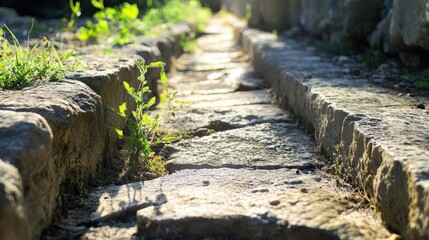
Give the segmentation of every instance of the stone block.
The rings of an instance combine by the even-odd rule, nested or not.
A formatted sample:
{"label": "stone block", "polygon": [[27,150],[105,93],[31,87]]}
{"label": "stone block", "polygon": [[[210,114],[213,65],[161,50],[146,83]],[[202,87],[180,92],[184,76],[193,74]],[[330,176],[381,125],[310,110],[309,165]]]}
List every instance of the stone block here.
{"label": "stone block", "polygon": [[[41,229],[49,223],[50,217],[54,211],[54,205],[55,197],[58,193],[58,187],[53,176],[54,166],[52,159],[52,144],[53,138],[51,130],[46,120],[39,115],[34,113],[22,113],[0,110],[0,157],[3,161],[0,161],[0,177],[3,185],[6,196],[4,204],[8,204],[8,208],[3,210],[15,215],[10,217],[14,220],[4,220],[6,216],[2,216],[0,229],[10,229],[10,234],[19,234],[14,237],[20,236],[24,239],[33,236],[37,237]],[[13,221],[17,225],[6,228],[6,223],[10,224],[9,221]],[[12,238],[0,238],[3,239],[14,239]],[[19,174],[15,172],[19,170]],[[12,230],[15,229],[20,232]]]}
{"label": "stone block", "polygon": [[374,1],[372,0],[349,0],[345,1],[335,0],[324,0],[320,1],[312,0],[304,0],[302,4],[302,11],[300,15],[300,23],[303,29],[308,32],[319,37],[323,37],[323,39],[333,41],[348,41],[353,43],[362,44],[370,33],[374,30],[380,18],[380,14],[383,6],[381,0]]}
{"label": "stone block", "polygon": [[[106,138],[106,148],[104,154],[104,159],[111,159],[116,151],[117,136],[112,127],[122,129],[125,125],[124,119],[111,110],[118,107],[126,101],[128,109],[135,109],[135,103],[130,95],[128,95],[123,85],[123,81],[127,81],[132,86],[138,88],[138,79],[140,72],[135,61],[142,59],[136,55],[113,55],[89,54],[84,56],[84,62],[86,66],[85,70],[80,71],[70,74],[68,77],[82,82],[89,86],[91,89],[101,97],[103,106],[104,123],[104,127]],[[152,87],[156,86],[156,79],[152,79],[149,83]],[[129,48],[123,51],[131,51]]]}
{"label": "stone block", "polygon": [[[0,109],[18,112],[31,113],[37,113],[45,119],[32,120],[34,125],[40,126],[43,130],[24,131],[14,128],[7,128],[2,131],[13,131],[1,135],[10,137],[1,142],[9,147],[1,147],[0,155],[3,160],[17,165],[22,177],[26,201],[29,207],[28,216],[33,228],[32,235],[37,237],[41,229],[49,224],[52,218],[57,213],[53,211],[68,201],[69,196],[81,192],[88,181],[97,179],[97,169],[101,166],[106,142],[106,136],[104,126],[104,116],[101,104],[101,98],[83,83],[77,81],[65,80],[27,87],[19,91],[3,91],[0,97]],[[21,144],[10,145],[11,139],[21,140]],[[10,114],[3,119],[14,119],[14,115]],[[23,127],[32,128],[26,123],[22,123]]]}
{"label": "stone block", "polygon": [[394,0],[393,3],[393,13],[392,18],[391,33],[397,36],[404,46],[410,48],[419,47],[429,51],[429,29],[426,27],[429,23],[429,16],[426,14],[429,10],[429,6],[427,0],[412,0],[408,1]]}
{"label": "stone block", "polygon": [[17,240],[30,240],[30,226],[26,215],[25,208],[23,188],[21,178],[16,168],[0,160],[0,239]]}

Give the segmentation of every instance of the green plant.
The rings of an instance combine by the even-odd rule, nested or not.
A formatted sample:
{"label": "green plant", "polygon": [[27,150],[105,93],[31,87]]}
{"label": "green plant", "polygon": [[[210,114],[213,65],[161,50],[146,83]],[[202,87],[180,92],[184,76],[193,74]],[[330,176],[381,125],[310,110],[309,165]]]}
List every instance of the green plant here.
{"label": "green plant", "polygon": [[168,29],[172,27],[175,23],[186,21],[191,21],[197,24],[197,31],[202,32],[211,15],[211,11],[207,8],[203,8],[200,3],[196,0],[189,0],[185,1],[179,0],[170,0],[164,4],[154,8],[149,9],[145,14],[143,18],[143,22],[145,26],[144,33],[146,35],[152,35],[157,34],[164,29]]}
{"label": "green plant", "polygon": [[158,35],[162,30],[169,29],[177,22],[186,21],[194,21],[197,25],[197,30],[202,31],[211,14],[210,10],[206,8],[202,8],[199,2],[195,0],[190,0],[184,1],[180,0],[158,1],[148,1],[147,4],[151,9],[147,10],[143,17],[139,18],[140,13],[136,4],[131,4],[126,2],[114,8],[104,6],[103,0],[91,0],[93,6],[100,10],[94,14],[95,21],[88,21],[85,26],[80,28],[77,34],[77,38],[83,41],[94,40],[104,40],[108,43],[119,45],[123,45],[134,41],[137,35]]}
{"label": "green plant", "polygon": [[189,35],[185,35],[185,34],[180,35],[180,45],[184,52],[191,53],[195,53],[196,49],[197,49],[197,45],[194,32]]}
{"label": "green plant", "polygon": [[28,46],[24,48],[10,29],[5,25],[6,30],[10,35],[13,41],[13,45],[4,37],[0,38],[0,43],[2,47],[0,54],[0,89],[18,89],[22,88],[28,84],[34,82],[44,82],[54,80],[58,80],[64,77],[65,72],[70,71],[74,69],[75,63],[65,64],[65,60],[71,57],[74,53],[72,50],[60,56],[55,48],[47,38],[45,37],[31,48]]}
{"label": "green plant", "polygon": [[105,7],[103,0],[92,0],[91,4],[100,10],[93,15],[96,22],[88,21],[85,27],[80,28],[77,34],[77,38],[83,41],[94,39],[107,39],[108,43],[119,45],[123,45],[133,41],[135,36],[143,31],[143,24],[138,18],[139,10],[136,4],[130,4],[126,2],[115,8]]}
{"label": "green plant", "polygon": [[70,19],[67,26],[69,27],[67,28],[71,28],[75,25],[76,21],[76,18],[80,17],[81,13],[81,8],[80,3],[78,0],[75,4],[73,1],[74,0],[70,0],[69,3],[70,8],[72,12],[70,18]]}
{"label": "green plant", "polygon": [[415,87],[420,88],[422,88],[429,89],[429,69],[427,69],[416,73],[411,76],[411,78],[413,82]]}
{"label": "green plant", "polygon": [[[127,123],[125,134],[122,130],[115,128],[117,134],[119,139],[123,139],[129,152],[129,156],[126,173],[133,175],[137,175],[142,171],[148,171],[160,175],[165,174],[165,163],[161,156],[156,156],[151,147],[155,143],[157,143],[170,140],[168,136],[164,137],[160,137],[156,134],[159,127],[159,123],[171,113],[178,110],[180,105],[184,102],[175,99],[177,92],[170,91],[167,86],[167,78],[164,67],[166,63],[160,62],[156,62],[145,65],[144,61],[137,62],[142,75],[139,78],[139,87],[136,89],[131,87],[129,83],[124,81],[123,85],[127,92],[133,99],[136,104],[136,110],[128,114],[127,110],[127,106],[125,102],[115,110]],[[157,101],[157,97],[153,97],[148,100],[147,99],[151,92],[145,79],[145,75],[150,68],[160,68],[160,77],[164,92],[160,95],[159,99],[163,107],[161,112],[156,111],[154,115],[149,115],[149,110]]]}

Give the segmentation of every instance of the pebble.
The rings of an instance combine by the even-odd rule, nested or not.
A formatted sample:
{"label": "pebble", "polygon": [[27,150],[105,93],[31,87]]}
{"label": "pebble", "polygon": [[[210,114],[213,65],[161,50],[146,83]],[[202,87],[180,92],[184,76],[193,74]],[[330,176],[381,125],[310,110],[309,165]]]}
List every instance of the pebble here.
{"label": "pebble", "polygon": [[270,205],[275,206],[276,206],[280,204],[280,201],[278,200],[272,200],[271,202],[270,200]]}

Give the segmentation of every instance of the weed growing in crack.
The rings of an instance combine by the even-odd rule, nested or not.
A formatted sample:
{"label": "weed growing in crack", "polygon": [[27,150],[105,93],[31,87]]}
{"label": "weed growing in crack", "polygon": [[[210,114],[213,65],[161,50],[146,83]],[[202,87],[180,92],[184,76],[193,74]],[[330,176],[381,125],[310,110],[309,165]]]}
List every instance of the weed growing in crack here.
{"label": "weed growing in crack", "polygon": [[[166,118],[172,113],[178,110],[184,102],[176,99],[177,92],[168,90],[167,83],[167,78],[164,67],[166,63],[160,62],[156,62],[146,65],[143,60],[137,63],[142,75],[139,78],[139,85],[138,89],[131,87],[129,83],[124,81],[124,87],[129,95],[132,97],[136,104],[136,110],[128,114],[127,110],[127,106],[125,102],[119,106],[116,111],[120,116],[126,120],[127,127],[125,131],[115,128],[117,134],[119,139],[123,139],[129,152],[129,157],[127,166],[125,171],[127,175],[137,176],[144,172],[150,172],[159,175],[165,175],[165,162],[162,157],[156,155],[152,148],[154,144],[171,140],[169,136],[162,137],[156,132],[159,128],[159,123]],[[153,114],[149,114],[149,110],[157,101],[157,97],[153,97],[147,100],[148,96],[151,92],[145,79],[145,75],[150,68],[160,68],[160,77],[164,92],[159,98],[162,108]]]}
{"label": "weed growing in crack", "polygon": [[65,73],[76,68],[77,61],[66,63],[65,60],[71,57],[74,53],[73,51],[69,51],[60,56],[51,42],[45,37],[32,47],[22,47],[19,41],[10,29],[5,24],[5,28],[12,38],[13,45],[4,37],[3,30],[1,31],[0,42],[1,47],[0,54],[0,89],[20,89],[33,82],[45,82],[53,80],[58,80],[64,77]]}

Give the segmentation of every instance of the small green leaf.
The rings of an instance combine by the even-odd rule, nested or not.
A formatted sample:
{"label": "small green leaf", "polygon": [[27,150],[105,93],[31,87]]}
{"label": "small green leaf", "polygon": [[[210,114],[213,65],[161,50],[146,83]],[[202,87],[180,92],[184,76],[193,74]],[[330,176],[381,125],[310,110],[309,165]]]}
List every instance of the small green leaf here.
{"label": "small green leaf", "polygon": [[133,95],[135,94],[135,90],[134,88],[130,86],[128,82],[124,81],[123,83],[124,87],[128,93],[128,94]]}
{"label": "small green leaf", "polygon": [[154,105],[156,101],[156,97],[152,97],[147,104],[148,109],[149,108]]}
{"label": "small green leaf", "polygon": [[165,104],[166,102],[166,98],[165,94],[160,94],[159,99],[160,97],[160,102],[161,104]]}
{"label": "small green leaf", "polygon": [[105,8],[104,5],[103,0],[91,0],[91,2],[92,6],[101,10],[103,10]]}
{"label": "small green leaf", "polygon": [[123,131],[116,128],[114,128],[115,131],[119,139],[123,139],[124,137]]}
{"label": "small green leaf", "polygon": [[154,123],[155,122],[151,119],[150,119],[148,115],[144,115],[142,118],[142,121],[147,124],[149,125],[153,125]]}
{"label": "small green leaf", "polygon": [[61,60],[64,60],[70,58],[74,53],[74,51],[72,50],[66,53],[61,56]]}
{"label": "small green leaf", "polygon": [[161,80],[162,84],[164,87],[165,90],[167,82],[167,77],[165,71],[162,70],[161,73]]}
{"label": "small green leaf", "polygon": [[127,108],[126,102],[123,103],[119,106],[118,111],[119,115],[125,118],[126,118],[126,114]]}
{"label": "small green leaf", "polygon": [[158,61],[156,62],[150,63],[148,66],[148,67],[153,68],[161,67],[165,67],[166,64],[164,62]]}

